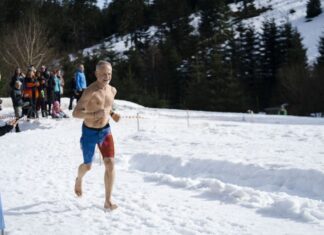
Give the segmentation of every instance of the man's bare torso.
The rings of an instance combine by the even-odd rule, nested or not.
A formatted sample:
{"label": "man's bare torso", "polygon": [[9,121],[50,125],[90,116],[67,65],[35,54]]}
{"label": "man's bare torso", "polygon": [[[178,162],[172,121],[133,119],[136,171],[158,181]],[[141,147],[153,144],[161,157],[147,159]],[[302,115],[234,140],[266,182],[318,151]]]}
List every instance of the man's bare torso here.
{"label": "man's bare torso", "polygon": [[[116,93],[116,89],[108,84],[102,88],[95,82],[89,86],[84,92],[75,109],[76,112],[81,112],[90,114],[84,117],[84,122],[86,126],[93,128],[101,128],[105,126],[109,121],[109,114],[112,109],[114,98]],[[104,110],[106,114],[102,117],[97,119],[95,113],[100,110]]]}

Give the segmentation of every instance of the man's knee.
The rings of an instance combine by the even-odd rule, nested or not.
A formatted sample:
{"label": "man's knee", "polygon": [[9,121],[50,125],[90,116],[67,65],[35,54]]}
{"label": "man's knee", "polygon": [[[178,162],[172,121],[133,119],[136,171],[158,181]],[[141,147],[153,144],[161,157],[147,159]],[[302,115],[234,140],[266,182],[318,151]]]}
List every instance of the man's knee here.
{"label": "man's knee", "polygon": [[91,170],[92,165],[90,164],[84,164],[84,168],[88,171]]}
{"label": "man's knee", "polygon": [[104,158],[104,163],[106,170],[110,171],[114,170],[114,159],[112,158]]}

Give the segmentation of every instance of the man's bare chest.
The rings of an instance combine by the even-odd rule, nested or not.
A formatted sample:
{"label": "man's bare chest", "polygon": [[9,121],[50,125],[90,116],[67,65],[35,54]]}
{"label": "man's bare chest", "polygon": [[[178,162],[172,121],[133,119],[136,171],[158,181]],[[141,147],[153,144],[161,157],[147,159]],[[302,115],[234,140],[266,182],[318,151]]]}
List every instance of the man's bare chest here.
{"label": "man's bare chest", "polygon": [[114,97],[111,91],[107,89],[106,90],[100,89],[92,93],[92,95],[91,98],[88,103],[86,109],[90,111],[96,111],[96,110],[109,108],[111,107],[113,103]]}

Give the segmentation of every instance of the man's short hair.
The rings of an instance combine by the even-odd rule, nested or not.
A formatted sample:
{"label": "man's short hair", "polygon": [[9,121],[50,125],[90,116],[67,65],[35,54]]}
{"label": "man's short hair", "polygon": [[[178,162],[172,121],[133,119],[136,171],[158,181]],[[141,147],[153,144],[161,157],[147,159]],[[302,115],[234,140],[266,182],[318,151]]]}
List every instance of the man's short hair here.
{"label": "man's short hair", "polygon": [[111,63],[107,61],[101,60],[97,63],[96,68],[97,71],[101,66],[108,66],[112,67]]}

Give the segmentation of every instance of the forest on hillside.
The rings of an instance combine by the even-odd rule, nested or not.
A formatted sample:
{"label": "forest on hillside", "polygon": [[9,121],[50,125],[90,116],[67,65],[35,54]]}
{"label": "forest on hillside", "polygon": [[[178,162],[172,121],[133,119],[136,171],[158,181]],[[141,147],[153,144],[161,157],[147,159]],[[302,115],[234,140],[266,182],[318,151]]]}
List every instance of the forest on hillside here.
{"label": "forest on hillside", "polygon": [[[102,9],[98,8],[96,0],[1,0],[0,5],[0,37],[2,56],[0,66],[1,77],[0,86],[0,97],[9,95],[8,82],[17,66],[23,69],[32,64],[38,67],[43,64],[53,68],[59,67],[63,70],[66,83],[66,90],[65,94],[69,94],[69,82],[73,77],[78,63],[85,64],[85,71],[89,83],[95,80],[93,71],[97,62],[102,59],[110,61],[113,65],[113,77],[112,84],[118,88],[118,98],[136,102],[146,106],[216,111],[244,112],[251,110],[259,113],[286,103],[289,114],[306,115],[316,112],[324,112],[324,31],[318,46],[320,54],[314,64],[308,64],[306,53],[300,33],[288,22],[283,25],[277,25],[274,19],[264,20],[261,32],[257,32],[255,28],[241,23],[242,19],[256,16],[269,9],[257,9],[253,0],[235,1],[243,3],[237,12],[232,12],[228,5],[234,1],[218,0],[117,0],[107,1]],[[102,42],[106,39],[128,35],[130,47],[122,56],[103,43],[97,54],[86,56],[76,52]],[[315,17],[322,12],[317,0],[308,0],[309,18]],[[153,36],[149,33],[153,25],[158,32]],[[193,19],[199,19],[197,27],[192,26]],[[76,59],[71,61],[69,54],[76,54]]]}

